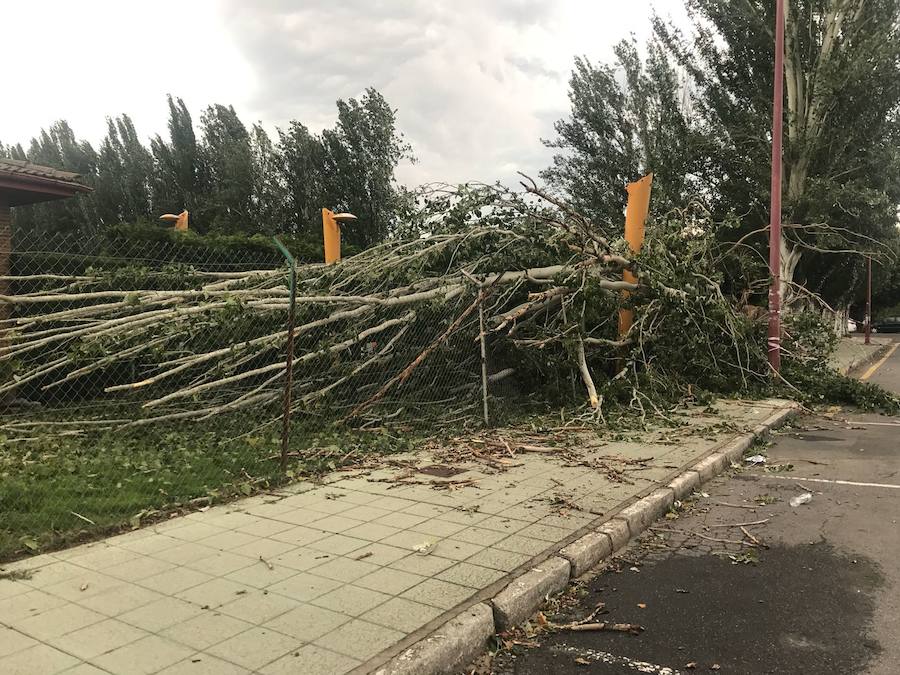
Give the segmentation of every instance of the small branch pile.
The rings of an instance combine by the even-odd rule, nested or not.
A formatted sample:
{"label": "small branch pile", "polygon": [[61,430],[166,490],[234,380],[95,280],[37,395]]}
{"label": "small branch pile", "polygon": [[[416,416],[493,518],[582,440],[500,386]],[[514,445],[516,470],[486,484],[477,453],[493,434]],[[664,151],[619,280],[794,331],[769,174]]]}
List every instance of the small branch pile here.
{"label": "small branch pile", "polygon": [[[713,268],[712,228],[697,228],[697,213],[678,213],[653,225],[643,255],[633,260],[624,244],[530,181],[521,194],[483,186],[431,194],[413,227],[421,236],[378,246],[333,266],[308,265],[298,268],[296,340],[293,367],[293,409],[296,414],[357,421],[416,415],[429,403],[449,418],[476,407],[482,381],[479,335],[487,341],[490,386],[512,382],[516,395],[571,400],[574,380],[580,380],[594,415],[602,415],[604,400],[617,399],[640,411],[659,405],[659,391],[689,393],[688,384],[734,389],[765,376],[763,357],[748,338],[755,328],[723,295]],[[0,393],[63,408],[99,401],[126,402],[129,414],[109,425],[136,426],[168,420],[207,420],[221,414],[265,410],[282,400],[289,276],[284,268],[238,272],[209,272],[182,266],[153,268],[127,266],[92,268],[72,276],[37,271],[3,278],[15,291],[0,298],[6,309],[0,355],[7,376]],[[617,310],[625,303],[637,307],[637,320],[628,336],[617,336]],[[622,281],[623,270],[636,272],[637,284]]]}

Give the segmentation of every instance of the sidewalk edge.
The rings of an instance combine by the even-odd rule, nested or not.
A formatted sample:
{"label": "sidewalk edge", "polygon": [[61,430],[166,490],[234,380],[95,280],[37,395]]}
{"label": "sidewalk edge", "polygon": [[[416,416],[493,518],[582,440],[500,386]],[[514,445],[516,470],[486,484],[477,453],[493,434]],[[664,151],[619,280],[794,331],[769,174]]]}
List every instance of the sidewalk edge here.
{"label": "sidewalk edge", "polygon": [[[560,549],[550,572],[547,562],[517,576],[491,599],[467,608],[426,637],[405,650],[375,671],[379,675],[405,675],[412,672],[421,675],[442,675],[454,672],[479,655],[484,649],[493,632],[508,629],[512,618],[520,622],[538,610],[547,596],[560,592],[572,581],[625,546],[666,512],[675,499],[680,499],[740,460],[744,452],[759,438],[764,438],[770,431],[779,427],[798,412],[799,405],[785,400],[782,406],[751,431],[737,436],[688,467],[665,486],[634,502],[595,529]],[[480,616],[479,629],[474,629],[464,619],[474,611]],[[492,633],[485,632],[486,610],[492,611]],[[516,611],[507,610],[513,604]]]}

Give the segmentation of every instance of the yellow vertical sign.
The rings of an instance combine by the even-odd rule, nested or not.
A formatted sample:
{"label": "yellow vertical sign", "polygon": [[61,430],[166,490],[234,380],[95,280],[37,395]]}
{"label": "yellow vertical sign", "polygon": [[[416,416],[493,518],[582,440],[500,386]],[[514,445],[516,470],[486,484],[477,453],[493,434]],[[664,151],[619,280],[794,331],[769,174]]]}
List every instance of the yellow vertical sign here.
{"label": "yellow vertical sign", "polygon": [[323,208],[322,213],[324,248],[325,264],[332,264],[340,260],[341,254],[340,228],[333,212],[327,208]]}
{"label": "yellow vertical sign", "polygon": [[[633,254],[639,253],[644,240],[646,220],[649,212],[649,205],[653,174],[649,174],[639,180],[627,185],[628,198],[625,219],[625,238]],[[622,309],[619,315],[619,333],[620,337],[627,334],[633,323],[633,311]],[[630,271],[626,269],[623,273],[623,280],[630,283],[637,283],[637,277]],[[623,293],[628,297],[628,290]]]}

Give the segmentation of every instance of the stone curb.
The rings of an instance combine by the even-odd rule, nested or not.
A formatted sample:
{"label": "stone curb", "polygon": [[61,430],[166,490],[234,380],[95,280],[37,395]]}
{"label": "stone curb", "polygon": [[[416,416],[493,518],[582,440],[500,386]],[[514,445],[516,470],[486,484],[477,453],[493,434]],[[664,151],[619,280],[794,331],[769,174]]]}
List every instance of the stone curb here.
{"label": "stone curb", "polygon": [[558,593],[565,589],[570,579],[571,567],[569,560],[559,557],[551,557],[536,567],[518,577],[491,600],[495,623],[499,631],[511,628],[531,616],[549,595]]}
{"label": "stone curb", "polygon": [[435,673],[459,671],[480,654],[495,631],[493,610],[487,604],[478,603],[450,620],[433,634],[407,649],[376,671],[374,675],[420,675],[424,673]]}
{"label": "stone curb", "polygon": [[656,490],[625,508],[599,527],[564,547],[558,553],[515,579],[487,603],[476,604],[449,621],[433,634],[415,644],[375,671],[375,675],[435,675],[456,672],[474,659],[483,649],[491,635],[510,628],[524,621],[537,611],[548,596],[564,591],[571,580],[580,576],[623,547],[665,513],[676,499],[682,499],[735,462],[739,462],[744,452],[758,438],[766,436],[770,430],[780,427],[798,411],[798,405],[783,400],[783,406],[750,432],[737,437],[681,473],[665,487]]}

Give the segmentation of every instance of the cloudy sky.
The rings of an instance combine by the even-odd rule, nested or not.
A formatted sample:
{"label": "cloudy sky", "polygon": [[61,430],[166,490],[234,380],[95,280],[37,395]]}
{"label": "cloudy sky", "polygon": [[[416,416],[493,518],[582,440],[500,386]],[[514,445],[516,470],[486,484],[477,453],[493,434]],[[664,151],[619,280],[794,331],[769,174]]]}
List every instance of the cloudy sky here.
{"label": "cloudy sky", "polygon": [[633,33],[640,41],[647,33],[651,9],[681,21],[681,0],[379,0],[85,0],[32,0],[28,3],[5,0],[0,3],[0,25],[4,26],[4,105],[0,106],[0,141],[25,142],[55,119],[66,118],[79,136],[97,143],[105,133],[105,116],[128,112],[144,137],[166,130],[166,92],[183,97],[197,120],[201,109],[211,102],[232,103],[246,124],[259,119],[270,130],[295,118],[317,131],[334,123],[335,99],[358,96],[368,85],[379,89],[398,111],[398,122],[420,162],[400,168],[400,179],[409,185],[432,180],[449,181],[509,179],[518,169],[534,173],[549,162],[539,139],[552,136],[552,122],[567,113],[567,78],[575,55],[609,61],[613,43]]}

